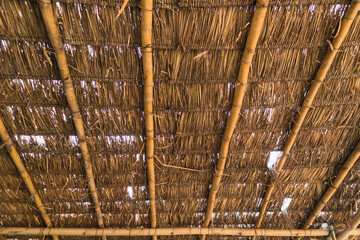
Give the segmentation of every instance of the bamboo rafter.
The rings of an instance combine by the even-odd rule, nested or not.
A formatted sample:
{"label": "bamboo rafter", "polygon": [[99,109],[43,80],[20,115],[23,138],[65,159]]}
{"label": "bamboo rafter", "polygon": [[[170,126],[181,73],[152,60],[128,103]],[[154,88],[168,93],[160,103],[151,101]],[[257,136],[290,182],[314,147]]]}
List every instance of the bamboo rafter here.
{"label": "bamboo rafter", "polygon": [[[304,236],[321,237],[329,235],[329,230],[317,229],[306,230],[294,229],[247,229],[235,228],[231,229],[221,228],[149,228],[127,229],[112,228],[110,229],[82,228],[32,228],[10,227],[0,228],[0,234],[7,235],[34,235],[41,236],[55,234],[63,236],[100,236],[104,235],[109,236],[165,236],[192,235],[197,235],[202,234],[206,235],[229,236],[261,236],[289,237]],[[360,229],[355,229],[350,233],[353,235],[360,235]]]}
{"label": "bamboo rafter", "polygon": [[56,54],[56,58],[60,74],[64,84],[66,98],[72,113],[77,136],[81,151],[84,162],[86,174],[88,185],[92,198],[95,209],[98,224],[100,228],[104,228],[104,224],[102,216],[97,192],[90,157],[86,140],[83,121],[75,94],[66,58],[65,51],[62,44],[60,36],[58,32],[58,28],[53,11],[52,6],[51,0],[38,0],[43,18],[52,46],[54,49]]}
{"label": "bamboo rafter", "polygon": [[345,178],[346,176],[360,156],[360,141],[355,148],[345,162],[339,171],[336,177],[332,182],[331,186],[329,187],[328,188],[322,197],[319,201],[307,220],[302,229],[309,229],[309,228],[318,215],[322,210],[334,194]]}
{"label": "bamboo rafter", "polygon": [[[140,1],[142,15],[141,22],[141,47],[142,51],[143,73],[144,101],[145,126],[146,132],[146,151],[147,173],[148,183],[149,187],[150,209],[150,218],[152,228],[156,228],[156,217],[155,194],[155,180],[154,157],[154,130],[153,107],[153,65],[152,46],[151,48],[152,40],[152,20],[153,0],[142,0]],[[153,236],[153,240],[156,240],[156,236]]]}
{"label": "bamboo rafter", "polygon": [[360,211],[358,211],[353,218],[349,221],[347,225],[348,227],[341,233],[337,236],[337,240],[346,240],[348,236],[353,235],[355,235],[357,231],[357,227],[360,223]]}
{"label": "bamboo rafter", "polygon": [[[279,173],[282,169],[290,151],[295,142],[296,138],[301,127],[307,114],[318,91],[332,63],[341,44],[345,38],[349,30],[354,18],[359,10],[360,3],[357,1],[353,1],[350,6],[342,20],[340,28],[336,36],[331,43],[331,46],[328,51],[318,70],[316,75],[306,96],[304,100],[299,113],[292,128],[289,136],[285,144],[283,151],[283,155],[280,160],[276,168],[276,172]],[[266,209],[273,191],[275,187],[275,182],[272,178],[269,185],[267,188],[260,211],[259,217],[256,223],[255,227],[258,228],[260,227],[266,211]]]}
{"label": "bamboo rafter", "polygon": [[[5,147],[11,157],[12,161],[18,170],[29,192],[37,207],[40,212],[43,219],[47,227],[50,228],[53,226],[49,217],[46,213],[46,211],[41,199],[34,186],[30,176],[25,167],[8,133],[1,117],[0,118],[0,136],[5,145]],[[48,234],[51,235],[53,235],[52,236],[54,240],[58,240],[58,236],[56,235]]]}
{"label": "bamboo rafter", "polygon": [[[256,9],[253,16],[247,39],[244,52],[242,56],[240,68],[236,87],[229,118],[228,118],[221,145],[219,157],[212,182],[208,200],[207,203],[207,209],[203,225],[203,227],[208,227],[210,222],[215,204],[215,199],[223,173],[225,165],[231,138],[233,134],[237,121],[238,121],[243,100],[245,93],[250,67],[255,51],[256,47],[264,22],[267,10],[269,0],[256,1],[256,3]],[[200,239],[204,240],[207,235],[202,235]]]}

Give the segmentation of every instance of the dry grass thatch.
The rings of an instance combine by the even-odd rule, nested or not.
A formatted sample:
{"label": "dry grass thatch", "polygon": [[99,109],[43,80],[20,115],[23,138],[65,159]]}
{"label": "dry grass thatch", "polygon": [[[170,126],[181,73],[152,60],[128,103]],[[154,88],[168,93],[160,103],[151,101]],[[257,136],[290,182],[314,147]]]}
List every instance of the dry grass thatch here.
{"label": "dry grass thatch", "polygon": [[[152,15],[153,102],[155,195],[156,227],[200,227],[204,222],[211,184],[223,135],[229,115],[244,48],[255,7],[255,1],[215,0],[154,0]],[[104,227],[132,228],[151,227],[146,155],[146,117],[144,111],[144,55],[141,43],[141,12],[140,1],[129,1],[122,14],[116,19],[124,0],[60,0],[53,2],[52,7],[58,24],[81,117]],[[216,196],[209,227],[254,228],[269,181],[275,173],[268,165],[269,156],[275,151],[282,151],[305,96],[341,24],[341,19],[350,5],[349,0],[271,0],[251,65],[241,111],[232,136],[222,178]],[[54,227],[98,227],[98,221],[87,179],[72,112],[69,107],[55,54],[55,50],[49,39],[38,2],[32,0],[0,0],[0,115],[41,199]],[[360,52],[360,16],[358,12],[314,99],[281,172],[276,178],[274,190],[262,222],[262,228],[301,228],[360,139]],[[44,222],[26,187],[5,148],[1,144],[0,155],[0,226],[25,227],[45,227]],[[312,228],[318,228],[326,220],[341,230],[358,209],[360,201],[360,164],[355,163],[335,193],[312,224]],[[170,239],[191,239],[198,236],[177,236]],[[284,210],[283,203],[290,200],[289,206]],[[158,240],[171,238],[159,235]],[[206,239],[220,239],[217,235]]]}

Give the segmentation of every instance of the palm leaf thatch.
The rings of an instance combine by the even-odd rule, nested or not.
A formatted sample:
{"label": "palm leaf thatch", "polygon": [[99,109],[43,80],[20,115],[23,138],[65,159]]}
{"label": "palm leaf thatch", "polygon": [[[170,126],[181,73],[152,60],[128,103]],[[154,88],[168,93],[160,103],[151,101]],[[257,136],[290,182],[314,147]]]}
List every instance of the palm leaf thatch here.
{"label": "palm leaf thatch", "polygon": [[[0,232],[19,227],[50,232],[70,228],[96,235],[59,235],[59,239],[98,239],[112,231],[148,231],[148,235],[120,237],[125,239],[144,240],[155,235],[159,240],[198,239],[201,234],[212,240],[224,239],[228,240],[243,239],[239,233],[254,232],[271,178],[275,186],[264,210],[260,230],[268,233],[279,229],[303,232],[319,231],[326,220],[340,233],[358,209],[360,202],[359,163],[355,154],[360,137],[360,79],[360,13],[355,11],[352,23],[344,17],[358,1],[342,0],[270,0],[257,41],[255,54],[249,54],[245,46],[252,30],[254,13],[261,11],[254,0],[156,0],[152,2],[143,0],[54,0],[49,4],[32,0],[1,0],[0,8],[0,115],[4,125],[52,224],[52,228],[45,230],[47,226],[2,139],[0,143]],[[326,73],[318,87],[291,147],[286,142],[295,134],[292,129],[313,82],[319,70]],[[244,85],[237,83],[243,55],[253,56]],[[286,145],[289,151],[277,172],[271,159],[280,154]],[[217,167],[224,138],[229,141],[224,167]],[[6,235],[8,239],[46,239],[52,236],[17,235],[13,232]],[[239,95],[240,88],[243,94],[235,121],[232,102]],[[53,15],[45,14],[54,29],[50,35],[42,12],[45,7]],[[345,25],[349,29],[340,46],[335,45]],[[328,191],[332,197],[320,208],[316,207]],[[332,54],[330,66],[321,66],[328,52]],[[231,136],[224,134],[230,121],[235,122]],[[224,170],[217,188],[213,183],[214,176],[219,176],[219,170]],[[186,229],[185,235],[170,235],[179,228]],[[258,236],[259,239],[279,239],[279,236]],[[228,235],[210,234],[223,228]],[[311,220],[311,229],[298,231]],[[120,238],[109,233],[108,240]],[[336,191],[330,190],[334,184],[339,184]],[[92,177],[84,166],[91,167]],[[294,236],[280,237],[289,240]]]}
{"label": "palm leaf thatch", "polygon": [[[36,190],[30,177],[18,153],[15,148],[11,139],[7,131],[1,118],[0,119],[0,137],[2,141],[3,141],[8,152],[9,153],[14,164],[18,170],[30,194],[32,199],[40,212],[43,219],[47,227],[51,229],[52,225],[50,218],[46,215],[46,211],[44,206],[41,200],[39,195]],[[58,240],[59,239],[57,235],[52,235],[54,240]]]}
{"label": "palm leaf thatch", "polygon": [[98,195],[96,189],[92,166],[91,162],[85,134],[83,121],[77,101],[69,69],[66,58],[66,54],[62,44],[61,39],[58,33],[58,29],[52,7],[52,3],[51,0],[38,0],[40,7],[41,12],[52,46],[55,52],[55,55],[61,78],[64,83],[64,90],[66,97],[68,103],[71,110],[81,153],[83,157],[86,175],[88,183],[88,187],[90,191],[94,205],[99,227],[103,228],[104,224],[101,212]]}
{"label": "palm leaf thatch", "polygon": [[[349,31],[355,17],[358,13],[360,5],[360,3],[356,1],[353,1],[343,18],[340,26],[338,31],[336,35],[330,44],[330,48],[324,58],[319,68],[308,92],[303,102],[299,113],[291,130],[291,132],[287,140],[283,149],[283,155],[279,161],[278,165],[276,167],[276,173],[279,173],[284,165],[289,153],[293,146],[298,135],[299,131],[303,124],[308,112],[312,106],[314,99],[328,72],[338,50],[340,46],[344,40],[346,36]],[[256,224],[256,228],[259,228],[263,219],[268,204],[272,194],[275,187],[275,180],[272,179],[267,190],[265,194],[263,203],[260,210],[260,214]]]}
{"label": "palm leaf thatch", "polygon": [[[218,162],[217,163],[213,180],[211,185],[205,218],[203,223],[203,227],[208,227],[213,213],[216,195],[223,174],[227,156],[228,154],[230,142],[240,115],[240,112],[245,94],[246,87],[251,63],[254,55],[256,46],[264,23],[266,12],[267,14],[268,1],[260,0],[256,2],[256,8],[251,23],[245,46],[245,50],[242,56],[239,73],[231,108],[229,117],[226,124],[225,131],[221,144]],[[204,235],[200,238],[204,240],[206,236]]]}

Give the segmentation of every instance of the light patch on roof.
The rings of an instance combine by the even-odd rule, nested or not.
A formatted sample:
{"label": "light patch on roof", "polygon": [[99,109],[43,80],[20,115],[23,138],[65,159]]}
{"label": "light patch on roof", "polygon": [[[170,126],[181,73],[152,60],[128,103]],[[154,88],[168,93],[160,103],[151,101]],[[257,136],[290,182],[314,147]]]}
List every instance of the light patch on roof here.
{"label": "light patch on roof", "polygon": [[7,41],[2,39],[1,42],[4,47],[5,52],[6,51],[8,46],[7,42],[5,42]]}
{"label": "light patch on roof", "polygon": [[275,171],[276,166],[283,154],[283,151],[271,151],[269,155],[269,160],[268,158],[267,166],[269,170]]}
{"label": "light patch on roof", "polygon": [[330,229],[328,224],[326,223],[322,223],[320,227],[320,229],[329,230]]}
{"label": "light patch on roof", "polygon": [[129,186],[128,185],[127,190],[128,194],[131,199],[134,199],[133,187]]}
{"label": "light patch on roof", "polygon": [[292,198],[285,198],[281,207],[281,211],[284,212],[287,210],[292,200]]}
{"label": "light patch on roof", "polygon": [[275,110],[275,108],[266,108],[265,111],[266,116],[267,114],[266,120],[268,124],[272,123],[273,119],[273,114]]}
{"label": "light patch on roof", "polygon": [[18,141],[26,142],[26,144],[30,144],[33,140],[35,142],[40,146],[45,146],[45,141],[44,136],[40,135],[33,136],[25,135],[19,135],[14,138]]}
{"label": "light patch on roof", "polygon": [[56,2],[56,6],[61,16],[62,14],[63,16],[63,10],[61,6],[60,2]]}
{"label": "light patch on roof", "polygon": [[138,47],[136,49],[139,56],[142,57],[142,54],[141,49],[142,48]]}
{"label": "light patch on roof", "polygon": [[76,147],[78,144],[78,137],[73,135],[70,135],[69,138],[69,143],[72,147]]}

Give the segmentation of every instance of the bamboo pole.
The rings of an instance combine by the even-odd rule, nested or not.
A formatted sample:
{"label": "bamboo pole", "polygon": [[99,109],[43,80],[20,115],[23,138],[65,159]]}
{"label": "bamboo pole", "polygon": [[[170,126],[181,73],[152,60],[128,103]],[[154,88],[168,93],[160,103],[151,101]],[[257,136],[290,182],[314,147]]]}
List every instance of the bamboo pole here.
{"label": "bamboo pole", "polygon": [[65,94],[70,108],[72,112],[75,128],[84,162],[88,186],[90,191],[95,209],[96,214],[99,227],[102,228],[104,227],[98,196],[96,190],[95,182],[93,174],[92,165],[89,154],[84,130],[83,122],[79,107],[76,98],[66,58],[65,51],[62,44],[52,7],[51,0],[38,0],[45,25],[52,45],[56,53],[56,58],[61,77],[64,82]]}
{"label": "bamboo pole", "polygon": [[[142,228],[126,229],[112,228],[110,229],[98,228],[38,228],[4,227],[0,227],[0,234],[5,235],[16,235],[14,236],[26,235],[41,236],[54,234],[62,236],[80,236],[84,237],[91,236],[136,236],[162,236],[195,235],[206,235],[229,236],[257,236],[264,237],[268,236],[283,237],[295,237],[299,236],[316,237],[328,236],[329,232],[328,230],[316,229],[307,230],[295,229],[246,229],[236,228],[232,229],[228,228]],[[360,229],[356,229],[350,234],[356,235],[360,235]]]}
{"label": "bamboo pole", "polygon": [[360,141],[355,148],[345,162],[342,167],[339,171],[336,177],[332,182],[332,185],[328,187],[328,188],[325,193],[319,201],[307,220],[302,229],[308,229],[321,211],[334,194],[348,173],[360,156]]}
{"label": "bamboo pole", "polygon": [[354,235],[355,231],[357,227],[360,223],[360,211],[358,211],[353,218],[349,221],[348,226],[344,231],[337,236],[337,240],[343,240],[347,239],[348,236],[353,235]]}
{"label": "bamboo pole", "polygon": [[[145,126],[146,132],[146,151],[147,171],[147,175],[149,187],[150,209],[150,220],[152,228],[156,228],[155,184],[154,154],[154,130],[153,107],[153,74],[152,43],[152,20],[153,0],[141,0],[140,2],[142,18],[141,19],[141,47],[142,51],[143,73],[144,101]],[[156,236],[154,236],[152,240],[156,240]]]}
{"label": "bamboo pole", "polygon": [[[49,228],[53,227],[50,219],[46,212],[45,208],[39,196],[25,167],[8,133],[1,117],[0,115],[0,136],[5,145],[6,148],[12,160],[12,161],[18,170],[31,196],[31,199],[33,199],[37,207],[40,212],[43,219],[47,227]],[[54,240],[58,240],[58,235],[54,235],[52,236]]]}
{"label": "bamboo pole", "polygon": [[[261,31],[264,24],[264,20],[267,12],[268,0],[258,0],[256,3],[256,9],[253,16],[246,43],[244,52],[242,56],[240,68],[236,85],[235,92],[229,117],[226,124],[225,132],[223,136],[220,150],[219,157],[212,182],[208,200],[207,203],[207,208],[206,215],[202,227],[208,227],[211,219],[215,203],[216,193],[217,193],[224,169],[228,152],[230,141],[234,131],[237,121],[238,121],[243,100],[245,93],[250,67]],[[201,236],[201,240],[205,240],[205,234]]]}
{"label": "bamboo pole", "polygon": [[[279,162],[277,166],[276,171],[278,173],[280,172],[284,164],[291,149],[294,144],[299,131],[309,110],[316,95],[334,59],[339,48],[346,36],[349,30],[354,18],[359,10],[360,3],[355,1],[351,3],[350,7],[347,11],[341,22],[341,26],[337,35],[332,41],[331,46],[326,55],[321,65],[318,70],[314,80],[311,85],[310,89],[304,100],[299,113],[293,126],[290,134],[285,144],[283,151],[283,155]],[[273,179],[272,179],[266,191],[260,211],[259,217],[256,223],[255,227],[259,228],[264,217],[268,203],[274,189],[275,183]]]}

